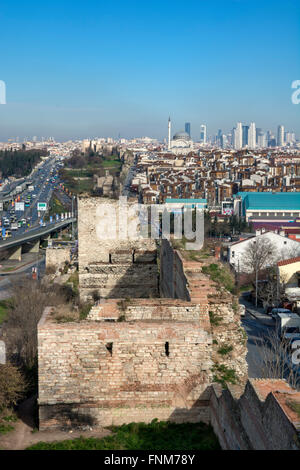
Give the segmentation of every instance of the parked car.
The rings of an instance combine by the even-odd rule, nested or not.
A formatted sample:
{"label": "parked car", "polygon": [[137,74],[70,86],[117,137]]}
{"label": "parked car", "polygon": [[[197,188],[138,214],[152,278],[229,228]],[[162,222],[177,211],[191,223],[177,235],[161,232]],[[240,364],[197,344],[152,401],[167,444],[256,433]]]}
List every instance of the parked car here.
{"label": "parked car", "polygon": [[278,314],[281,313],[292,313],[289,309],[281,308],[273,308],[270,313],[273,319],[276,320],[278,318]]}
{"label": "parked car", "polygon": [[240,316],[245,316],[246,310],[246,309],[245,305],[241,304],[239,304],[239,310]]}

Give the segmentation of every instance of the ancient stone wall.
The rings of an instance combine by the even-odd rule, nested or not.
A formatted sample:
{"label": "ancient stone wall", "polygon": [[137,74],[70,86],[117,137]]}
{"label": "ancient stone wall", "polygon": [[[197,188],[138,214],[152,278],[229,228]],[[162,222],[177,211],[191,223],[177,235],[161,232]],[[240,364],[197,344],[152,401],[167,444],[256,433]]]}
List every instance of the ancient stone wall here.
{"label": "ancient stone wall", "polygon": [[[40,429],[88,423],[95,425],[121,424],[136,421],[150,421],[155,418],[173,420],[177,422],[190,421],[209,421],[207,388],[211,380],[211,340],[207,319],[198,321],[201,316],[197,306],[191,306],[191,314],[188,321],[184,321],[184,306],[151,305],[151,300],[148,310],[146,303],[138,307],[137,303],[128,309],[129,320],[126,319],[126,307],[118,311],[119,315],[125,312],[125,321],[105,321],[105,316],[116,317],[115,306],[107,304],[104,314],[93,312],[91,319],[77,323],[55,323],[51,316],[51,308],[45,311],[38,328],[39,397]],[[157,308],[162,319],[157,319]]]}
{"label": "ancient stone wall", "polygon": [[64,267],[66,262],[70,262],[71,260],[71,251],[70,247],[48,247],[46,250],[46,268],[50,266],[54,266],[58,269],[57,270]]}
{"label": "ancient stone wall", "polygon": [[231,387],[226,390],[221,391],[219,387],[214,385],[211,390],[210,407],[210,417],[211,423],[223,449],[240,450],[300,450],[300,444],[299,436],[300,426],[299,415],[290,405],[291,401],[300,405],[300,393],[292,389],[285,380],[275,379],[249,379],[244,391]]}
{"label": "ancient stone wall", "polygon": [[206,312],[209,316],[213,340],[212,359],[216,369],[215,377],[222,379],[217,369],[223,366],[234,374],[233,380],[241,384],[245,384],[248,377],[248,369],[246,359],[247,350],[246,345],[246,335],[241,325],[240,317],[237,305],[237,298],[229,293],[225,288],[210,280],[208,276],[202,272],[202,267],[207,263],[204,261],[190,261],[185,259],[182,253],[172,247],[172,244],[167,240],[162,240],[160,254],[160,289],[162,297],[172,296],[172,297],[196,303],[201,306],[202,312]]}
{"label": "ancient stone wall", "polygon": [[[96,291],[101,298],[144,297],[158,297],[158,277],[156,257],[157,250],[154,240],[131,236],[127,237],[126,222],[131,230],[138,232],[139,222],[138,216],[132,212],[128,216],[120,210],[118,202],[103,198],[81,198],[78,202],[78,236],[79,242],[78,253],[80,297],[86,300]],[[134,204],[128,204],[129,212]],[[120,238],[122,234],[125,238]]]}

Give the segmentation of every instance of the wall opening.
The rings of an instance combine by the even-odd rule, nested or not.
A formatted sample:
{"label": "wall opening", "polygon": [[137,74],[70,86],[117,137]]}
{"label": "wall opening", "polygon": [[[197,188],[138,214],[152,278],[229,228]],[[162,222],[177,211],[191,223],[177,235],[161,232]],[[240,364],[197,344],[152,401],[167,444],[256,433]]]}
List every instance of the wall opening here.
{"label": "wall opening", "polygon": [[112,357],[113,347],[113,343],[111,342],[109,343],[107,343],[106,346],[107,351],[109,352]]}
{"label": "wall opening", "polygon": [[168,358],[169,356],[169,342],[165,342],[165,353]]}

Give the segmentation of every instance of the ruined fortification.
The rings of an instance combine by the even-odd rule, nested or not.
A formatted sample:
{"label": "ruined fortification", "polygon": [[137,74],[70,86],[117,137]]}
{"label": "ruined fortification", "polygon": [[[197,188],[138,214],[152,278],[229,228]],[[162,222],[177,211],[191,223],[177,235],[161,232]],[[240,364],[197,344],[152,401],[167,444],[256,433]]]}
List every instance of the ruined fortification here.
{"label": "ruined fortification", "polygon": [[[136,238],[116,240],[101,236],[103,224],[107,224],[107,215],[103,209],[108,201],[98,198],[79,199],[79,285],[81,298],[90,300],[96,290],[101,300],[94,305],[84,321],[60,323],[55,320],[55,312],[50,307],[45,311],[38,328],[39,378],[39,405],[40,429],[88,424],[97,425],[121,424],[136,421],[150,421],[154,418],[177,421],[210,421],[209,399],[210,395],[209,387],[214,379],[214,365],[219,361],[234,367],[237,380],[243,384],[247,379],[246,353],[245,342],[241,340],[239,329],[239,317],[232,307],[233,297],[223,291],[217,292],[215,283],[202,273],[201,263],[188,261],[165,239],[160,245],[160,277],[158,271],[158,246],[154,240]],[[230,342],[237,346],[238,354],[217,358],[214,341],[218,334],[220,343],[223,335],[229,335]],[[220,307],[226,327],[219,334],[210,322],[210,311]],[[133,211],[128,219],[132,226],[140,223]],[[109,229],[113,231],[119,225],[112,220]],[[109,202],[118,210],[118,202]]]}
{"label": "ruined fortification", "polygon": [[[145,298],[158,296],[157,257],[157,249],[155,241],[148,239],[141,239],[137,237],[120,239],[101,238],[102,229],[107,231],[107,236],[113,236],[114,232],[119,233],[119,224],[126,220],[126,215],[121,212],[119,217],[119,203],[110,199],[100,198],[83,198],[78,200],[78,239],[79,285],[81,298],[85,300],[92,298],[92,294],[96,292],[100,298],[115,298],[136,297]],[[139,225],[138,217],[132,212],[128,218],[128,224]],[[103,208],[103,212],[98,208]]]}

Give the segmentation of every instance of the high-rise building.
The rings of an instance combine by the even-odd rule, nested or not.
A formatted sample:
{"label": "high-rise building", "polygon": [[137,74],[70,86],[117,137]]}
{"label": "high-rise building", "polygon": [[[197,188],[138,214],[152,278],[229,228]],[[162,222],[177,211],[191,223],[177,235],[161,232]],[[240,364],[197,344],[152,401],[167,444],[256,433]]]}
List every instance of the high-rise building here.
{"label": "high-rise building", "polygon": [[168,150],[172,149],[171,148],[171,120],[169,116],[168,123]]}
{"label": "high-rise building", "polygon": [[200,127],[200,143],[201,143],[205,144],[207,139],[207,130],[206,125],[202,124]]}
{"label": "high-rise building", "polygon": [[281,147],[282,146],[284,145],[284,127],[283,125],[279,125],[277,129],[277,146]]}
{"label": "high-rise building", "polygon": [[246,147],[248,144],[248,138],[249,126],[245,125],[243,125],[242,128],[242,147]]}
{"label": "high-rise building", "polygon": [[267,146],[267,140],[266,135],[261,129],[259,133],[257,128],[257,146],[260,148],[266,148]]}
{"label": "high-rise building", "polygon": [[217,145],[221,148],[223,148],[223,134],[221,129],[219,129],[218,132],[216,141]]}
{"label": "high-rise building", "polygon": [[251,149],[255,149],[256,147],[256,126],[254,122],[253,122],[251,123],[250,123],[248,135],[248,148]]}
{"label": "high-rise building", "polygon": [[293,132],[289,132],[289,131],[285,133],[285,142],[288,144],[292,144],[296,142],[296,140],[295,133]]}
{"label": "high-rise building", "polygon": [[185,131],[191,138],[191,126],[189,122],[186,122],[185,125]]}
{"label": "high-rise building", "polygon": [[235,150],[240,150],[242,147],[242,123],[240,122],[239,121],[233,131],[233,145]]}

